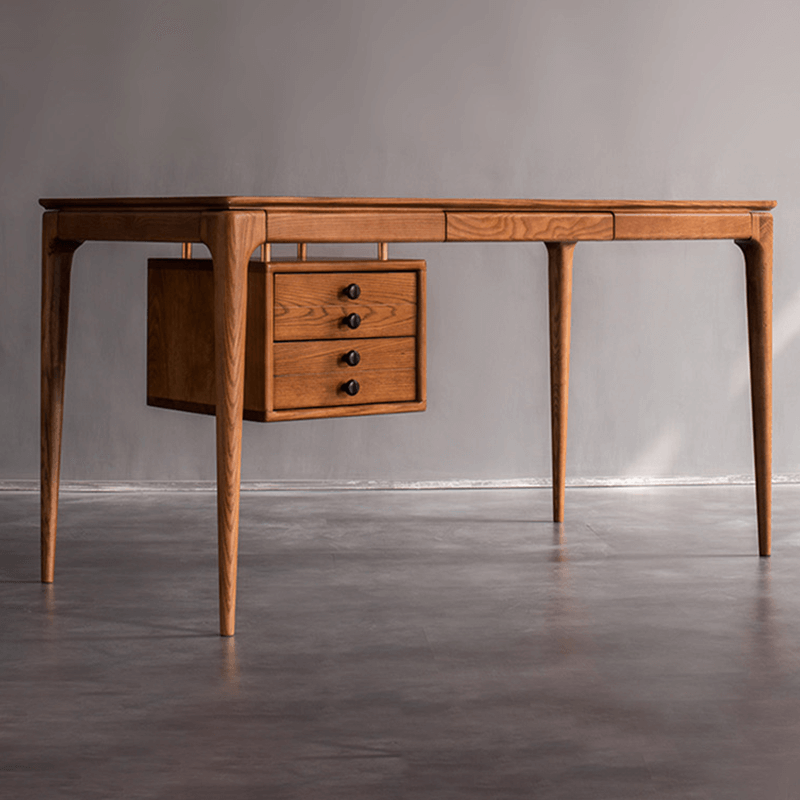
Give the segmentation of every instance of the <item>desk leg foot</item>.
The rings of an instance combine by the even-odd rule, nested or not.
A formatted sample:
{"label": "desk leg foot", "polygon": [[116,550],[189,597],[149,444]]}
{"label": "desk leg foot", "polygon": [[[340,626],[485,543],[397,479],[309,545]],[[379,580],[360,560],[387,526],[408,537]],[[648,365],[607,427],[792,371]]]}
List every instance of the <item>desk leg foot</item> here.
{"label": "desk leg foot", "polygon": [[45,583],[53,583],[54,577],[61,448],[71,266],[74,252],[81,242],[62,241],[57,238],[57,212],[49,211],[43,215],[42,242],[41,343],[41,426],[40,430],[41,580]]}
{"label": "desk leg foot", "polygon": [[203,214],[202,237],[212,255],[214,278],[216,429],[220,632],[224,636],[234,635],[238,550],[238,534],[241,464],[241,447],[243,412],[246,315],[248,262],[251,254],[265,240],[265,216],[258,212],[225,211]]}
{"label": "desk leg foot", "polygon": [[548,242],[546,246],[548,251],[549,311],[550,341],[551,419],[552,472],[553,492],[553,522],[563,522],[565,489],[570,343],[572,279],[572,264],[575,242]]}
{"label": "desk leg foot", "polygon": [[750,370],[759,550],[760,556],[769,556],[771,551],[771,479],[772,457],[772,215],[767,213],[753,214],[753,238],[736,242],[744,253],[745,261]]}

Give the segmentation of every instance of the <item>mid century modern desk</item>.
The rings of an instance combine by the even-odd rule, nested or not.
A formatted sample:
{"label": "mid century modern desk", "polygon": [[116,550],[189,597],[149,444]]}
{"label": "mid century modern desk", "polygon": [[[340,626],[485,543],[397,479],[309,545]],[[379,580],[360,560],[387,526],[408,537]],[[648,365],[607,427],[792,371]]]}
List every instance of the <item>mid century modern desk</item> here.
{"label": "mid century modern desk", "polygon": [[377,242],[382,259],[390,242],[437,242],[536,241],[545,243],[548,250],[553,487],[554,522],[563,522],[573,250],[578,241],[731,239],[743,250],[745,262],[759,553],[764,557],[770,554],[771,508],[772,209],[775,202],[693,202],[320,198],[197,197],[191,198],[45,199],[43,225],[41,380],[41,504],[42,582],[53,582],[56,534],[70,275],[74,251],[85,241],[173,242],[206,244],[213,263],[214,355],[217,467],[220,616],[222,636],[234,634],[247,307],[248,263],[259,246],[266,261],[270,243],[328,243]]}

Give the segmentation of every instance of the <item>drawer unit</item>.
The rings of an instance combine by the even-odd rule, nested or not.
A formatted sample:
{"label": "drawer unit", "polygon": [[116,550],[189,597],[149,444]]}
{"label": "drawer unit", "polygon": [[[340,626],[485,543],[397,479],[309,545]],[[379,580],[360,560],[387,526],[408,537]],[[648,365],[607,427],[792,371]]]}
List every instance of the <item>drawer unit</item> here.
{"label": "drawer unit", "polygon": [[[251,262],[249,270],[245,371],[245,418],[264,421],[415,411],[425,409],[425,262],[400,260],[332,262]],[[209,259],[151,259],[148,263],[148,405],[213,414],[215,409],[213,272]]]}

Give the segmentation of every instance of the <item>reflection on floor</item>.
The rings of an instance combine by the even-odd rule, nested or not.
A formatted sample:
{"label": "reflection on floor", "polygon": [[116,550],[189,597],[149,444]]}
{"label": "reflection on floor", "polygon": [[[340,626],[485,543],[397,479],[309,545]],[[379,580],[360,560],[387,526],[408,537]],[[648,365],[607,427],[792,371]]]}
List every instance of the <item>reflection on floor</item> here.
{"label": "reflection on floor", "polygon": [[794,798],[800,796],[800,575],[800,485],[775,488],[773,557],[757,558],[753,487],[568,490],[566,524],[550,524],[547,491],[245,493],[242,502],[237,636],[226,640],[217,635],[215,500],[213,493],[72,494],[62,498],[55,586],[38,584],[38,496],[0,493],[0,795],[11,798],[168,798],[172,800],[310,798],[459,798],[660,798]]}

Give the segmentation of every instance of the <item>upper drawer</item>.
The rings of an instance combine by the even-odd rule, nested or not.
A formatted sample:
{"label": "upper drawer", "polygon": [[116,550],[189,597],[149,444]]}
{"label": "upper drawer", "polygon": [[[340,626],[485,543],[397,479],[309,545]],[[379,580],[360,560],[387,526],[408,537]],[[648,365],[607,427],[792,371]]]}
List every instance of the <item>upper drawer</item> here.
{"label": "upper drawer", "polygon": [[274,277],[274,337],[275,341],[341,338],[363,338],[405,336],[415,336],[417,327],[417,272],[400,272],[277,273]]}

